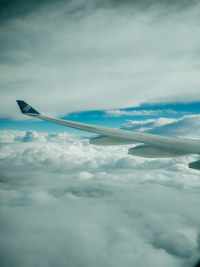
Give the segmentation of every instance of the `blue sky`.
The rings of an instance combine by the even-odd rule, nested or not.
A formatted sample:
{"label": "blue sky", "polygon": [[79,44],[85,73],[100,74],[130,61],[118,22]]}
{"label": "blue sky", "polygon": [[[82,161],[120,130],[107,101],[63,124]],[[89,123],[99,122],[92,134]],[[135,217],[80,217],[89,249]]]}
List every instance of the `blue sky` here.
{"label": "blue sky", "polygon": [[[179,118],[185,115],[200,114],[200,102],[193,102],[189,103],[181,103],[149,104],[144,104],[137,107],[129,108],[125,109],[103,110],[99,110],[79,112],[70,113],[65,116],[59,117],[63,119],[76,121],[85,123],[117,128],[121,128],[122,124],[129,120],[139,120],[156,119],[160,117],[167,118]],[[33,120],[35,119],[27,120],[12,120],[4,118],[1,118],[0,123],[0,130],[4,130],[8,129],[15,130],[33,130],[43,132],[61,132],[66,131],[72,133],[83,134],[83,132],[72,129],[66,128],[62,126],[47,122],[43,121]],[[134,111],[137,111],[136,116]]]}

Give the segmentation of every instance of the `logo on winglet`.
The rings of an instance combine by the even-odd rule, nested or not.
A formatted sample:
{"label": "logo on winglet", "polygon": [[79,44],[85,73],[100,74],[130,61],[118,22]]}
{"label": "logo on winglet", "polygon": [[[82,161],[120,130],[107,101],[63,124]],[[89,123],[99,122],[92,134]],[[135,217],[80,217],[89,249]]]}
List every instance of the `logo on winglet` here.
{"label": "logo on winglet", "polygon": [[28,113],[31,108],[29,105],[25,105],[27,106],[23,107],[23,112],[27,112]]}

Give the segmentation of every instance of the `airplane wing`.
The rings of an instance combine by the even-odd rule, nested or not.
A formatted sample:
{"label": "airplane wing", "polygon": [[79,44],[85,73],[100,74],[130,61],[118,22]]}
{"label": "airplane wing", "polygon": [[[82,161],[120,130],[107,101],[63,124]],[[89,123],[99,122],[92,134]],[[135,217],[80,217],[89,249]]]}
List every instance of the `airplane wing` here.
{"label": "airplane wing", "polygon": [[[200,154],[200,140],[193,140],[182,138],[169,137],[131,131],[129,130],[124,130],[105,127],[93,125],[60,119],[56,119],[44,116],[37,111],[28,104],[21,100],[17,100],[20,109],[23,114],[39,119],[51,122],[80,130],[94,133],[100,136],[90,139],[91,144],[107,146],[110,145],[139,144],[141,144],[137,146],[129,149],[128,152],[129,154],[137,156],[153,158],[160,158],[173,157],[180,156],[188,154]],[[195,169],[200,169],[200,161],[189,163],[189,167]]]}

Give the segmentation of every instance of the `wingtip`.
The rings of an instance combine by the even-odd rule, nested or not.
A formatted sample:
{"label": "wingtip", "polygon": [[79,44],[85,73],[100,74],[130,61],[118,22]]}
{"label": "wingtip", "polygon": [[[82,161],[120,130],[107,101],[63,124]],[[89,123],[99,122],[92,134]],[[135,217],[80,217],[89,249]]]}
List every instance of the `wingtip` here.
{"label": "wingtip", "polygon": [[22,100],[16,100],[17,103],[20,109],[23,114],[28,114],[26,115],[30,114],[31,116],[31,114],[33,115],[37,115],[41,114],[37,111],[24,101]]}

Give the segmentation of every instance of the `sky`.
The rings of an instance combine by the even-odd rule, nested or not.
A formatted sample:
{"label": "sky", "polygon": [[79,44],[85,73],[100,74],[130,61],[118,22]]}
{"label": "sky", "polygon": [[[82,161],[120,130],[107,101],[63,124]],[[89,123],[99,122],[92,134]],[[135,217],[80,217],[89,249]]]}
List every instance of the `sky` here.
{"label": "sky", "polygon": [[[116,128],[125,128],[123,125],[132,123],[138,125],[137,121],[151,120],[155,120],[161,118],[166,119],[170,122],[174,120],[189,116],[196,115],[200,115],[200,102],[191,102],[187,103],[162,103],[142,104],[137,107],[123,109],[97,110],[85,111],[69,113],[64,116],[60,116],[60,118],[79,122]],[[12,129],[13,130],[25,130],[29,129],[44,132],[62,132],[66,130],[63,126],[58,125],[47,122],[41,121],[34,119],[21,115],[18,108],[18,114],[21,119],[0,118],[0,130]],[[85,134],[83,132],[67,128],[68,132],[83,135]],[[43,110],[38,111],[43,114]]]}
{"label": "sky", "polygon": [[45,114],[55,116],[64,116],[69,113],[81,111],[106,110],[133,107],[146,103],[163,103],[178,102],[184,103],[200,101],[199,77],[199,45],[200,41],[199,20],[199,1],[146,1],[100,1],[96,0],[60,1],[2,1],[0,32],[1,45],[0,54],[1,58],[0,67],[1,118],[21,119],[17,106],[14,103],[16,99],[22,99],[34,105]]}
{"label": "sky", "polygon": [[200,3],[196,0],[186,1],[154,0],[95,0],[59,1],[8,0],[0,2],[0,183],[0,265],[9,267],[54,266],[116,266],[154,266],[195,267],[200,258],[200,224],[199,207],[200,179],[199,171],[188,169],[188,163],[199,159],[195,155],[165,159],[147,159],[128,155],[127,151],[131,146],[101,147],[90,145],[88,139],[92,135],[51,123],[29,118],[21,114],[15,100],[22,99],[46,116],[123,129],[169,136],[200,139],[200,83],[199,66],[200,28],[199,23]]}

